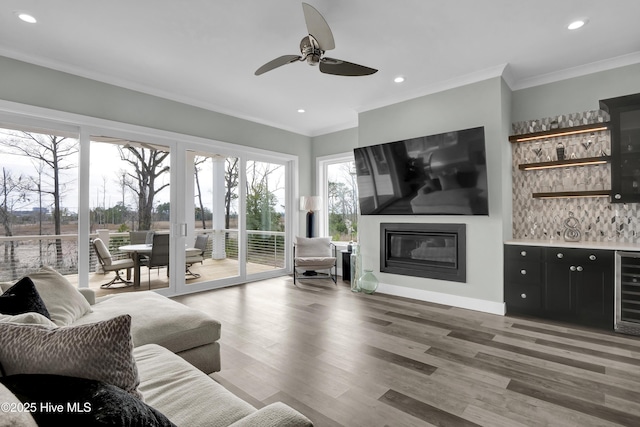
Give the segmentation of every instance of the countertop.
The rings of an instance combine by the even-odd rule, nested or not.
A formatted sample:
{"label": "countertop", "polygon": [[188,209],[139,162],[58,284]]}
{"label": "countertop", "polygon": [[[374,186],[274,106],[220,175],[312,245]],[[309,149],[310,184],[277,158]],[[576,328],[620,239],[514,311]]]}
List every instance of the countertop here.
{"label": "countertop", "polygon": [[572,248],[595,249],[633,251],[640,251],[640,243],[630,243],[606,241],[602,242],[585,241],[577,242],[567,242],[563,240],[555,239],[512,239],[504,242],[505,244],[512,245],[534,246],[555,247]]}

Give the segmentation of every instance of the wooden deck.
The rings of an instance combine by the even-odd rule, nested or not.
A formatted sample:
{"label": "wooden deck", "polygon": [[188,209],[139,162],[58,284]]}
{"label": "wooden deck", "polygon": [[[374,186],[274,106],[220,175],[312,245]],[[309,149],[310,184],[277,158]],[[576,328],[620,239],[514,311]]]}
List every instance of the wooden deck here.
{"label": "wooden deck", "polygon": [[[115,273],[111,272],[105,274],[99,273],[91,273],[89,279],[89,288],[96,290],[96,297],[125,292],[145,291],[150,289],[155,290],[165,288],[169,286],[166,268],[154,269],[150,271],[150,285],[149,282],[149,274],[147,267],[141,267],[141,274],[140,287],[138,288],[131,286],[125,287],[119,284],[107,289],[100,288],[101,285],[108,282],[113,278]],[[189,270],[200,275],[199,279],[187,276],[186,284],[192,284],[237,276],[238,272],[239,264],[237,260],[227,258],[220,260],[207,259],[201,264],[194,264]],[[250,274],[274,270],[276,267],[261,264],[247,263],[247,272]],[[78,275],[67,275],[66,277],[72,284],[77,286],[78,282]],[[121,275],[125,277],[124,270]]]}

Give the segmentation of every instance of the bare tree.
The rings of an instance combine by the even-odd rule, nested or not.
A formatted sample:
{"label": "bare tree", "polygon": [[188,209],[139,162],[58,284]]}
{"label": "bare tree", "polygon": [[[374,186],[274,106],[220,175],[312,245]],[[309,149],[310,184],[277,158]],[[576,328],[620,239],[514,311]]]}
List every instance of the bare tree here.
{"label": "bare tree", "polygon": [[201,168],[197,167],[202,164],[210,158],[202,156],[196,156],[194,160],[194,174],[197,193],[196,197],[198,198],[199,205],[201,214],[202,226],[203,229],[206,229],[205,213],[202,195],[199,177],[199,173]]}
{"label": "bare tree", "polygon": [[[50,189],[40,188],[41,192],[49,194],[53,197],[53,209],[52,213],[54,224],[54,234],[58,237],[61,233],[62,214],[61,207],[61,201],[65,191],[66,183],[62,181],[62,172],[77,167],[77,162],[65,163],[78,153],[78,144],[77,140],[61,136],[26,132],[17,132],[11,139],[3,141],[4,145],[11,148],[16,154],[28,157],[46,165],[44,175],[52,179],[52,185]],[[63,262],[62,241],[59,237],[55,239],[56,250],[56,268],[62,268]]]}
{"label": "bare tree", "polygon": [[[22,185],[22,175],[15,180],[10,171],[7,171],[3,166],[0,178],[0,189],[2,193],[0,196],[0,220],[5,232],[5,236],[13,236],[12,226],[13,212],[19,203],[28,201]],[[17,279],[17,261],[15,251],[15,240],[5,241],[4,248],[4,264],[8,265],[11,272],[11,279]]]}
{"label": "bare tree", "polygon": [[229,229],[230,225],[230,218],[232,202],[238,198],[236,190],[238,185],[238,158],[231,158],[227,157],[225,161],[225,190],[226,188],[225,197],[225,229]]}
{"label": "bare tree", "polygon": [[165,188],[169,186],[168,182],[157,186],[156,182],[160,176],[169,171],[169,167],[162,164],[169,155],[169,152],[162,151],[151,148],[144,148],[127,145],[123,147],[118,147],[121,159],[133,166],[134,172],[125,172],[130,179],[126,181],[126,185],[136,194],[138,201],[138,230],[150,230],[152,222],[153,202],[156,195]]}

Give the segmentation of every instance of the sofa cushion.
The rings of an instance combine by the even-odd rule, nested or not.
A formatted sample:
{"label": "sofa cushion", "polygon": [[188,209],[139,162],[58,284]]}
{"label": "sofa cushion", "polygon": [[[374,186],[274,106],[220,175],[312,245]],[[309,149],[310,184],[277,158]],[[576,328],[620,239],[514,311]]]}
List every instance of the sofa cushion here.
{"label": "sofa cushion", "polygon": [[38,292],[51,316],[51,320],[59,326],[64,326],[69,325],[91,311],[91,307],[85,298],[80,293],[67,279],[52,268],[46,266],[33,273],[29,274],[29,278],[33,281]]}
{"label": "sofa cushion", "polygon": [[0,313],[13,315],[31,312],[39,313],[49,319],[51,318],[49,313],[32,280],[28,277],[24,277],[11,287],[4,292],[0,297]]}
{"label": "sofa cushion", "polygon": [[306,257],[302,258],[296,258],[295,261],[296,267],[314,267],[318,269],[329,268],[333,267],[336,262],[336,257]]}
{"label": "sofa cushion", "polygon": [[313,423],[306,417],[296,410],[281,402],[275,402],[264,407],[240,420],[233,423],[230,427],[253,427],[257,426],[264,427],[313,427]]}
{"label": "sofa cushion", "polygon": [[40,325],[50,327],[58,327],[51,320],[42,315],[38,313],[31,312],[24,313],[15,315],[4,315],[0,314],[0,322],[8,322],[12,323],[25,324]]}
{"label": "sofa cushion", "polygon": [[17,406],[23,403],[15,396],[13,392],[6,387],[0,382],[0,404],[8,405],[6,408],[4,407],[0,409],[0,427],[38,427],[31,413],[26,411],[19,411],[16,409],[21,409],[25,406]]}
{"label": "sofa cushion", "polygon": [[133,346],[130,334],[131,318],[127,314],[105,321],[91,324],[68,327],[48,328],[37,325],[22,325],[4,322],[0,324],[0,363],[5,375],[30,374],[51,374],[73,376],[104,381],[119,387],[138,397],[136,389],[139,381],[137,368],[132,353]]}
{"label": "sofa cushion", "polygon": [[176,353],[215,342],[220,338],[220,323],[201,311],[191,308],[151,291],[141,291],[134,294],[129,293],[101,298],[92,306],[93,311],[77,321],[76,324],[82,324],[110,318],[123,314],[130,313],[132,320],[132,338],[135,346],[153,343],[163,346]]}
{"label": "sofa cushion", "polygon": [[[0,382],[22,401],[31,412],[36,422],[42,426],[134,426],[154,427],[175,426],[160,412],[115,386],[101,381],[65,376],[42,374],[22,374],[0,378]],[[45,410],[53,407],[61,408],[61,410]]]}
{"label": "sofa cushion", "polygon": [[159,410],[178,426],[190,426],[225,427],[256,411],[254,407],[234,395],[222,386],[178,356],[164,348],[154,344],[150,344],[133,349],[140,376],[139,390],[142,394],[146,403]]}

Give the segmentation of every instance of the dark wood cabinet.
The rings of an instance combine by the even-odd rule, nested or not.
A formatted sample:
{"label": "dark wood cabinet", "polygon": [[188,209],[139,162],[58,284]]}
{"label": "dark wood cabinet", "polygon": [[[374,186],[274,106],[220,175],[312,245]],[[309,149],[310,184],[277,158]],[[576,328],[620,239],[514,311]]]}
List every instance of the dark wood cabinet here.
{"label": "dark wood cabinet", "polygon": [[640,94],[635,94],[600,101],[600,108],[610,113],[611,139],[611,180],[612,184],[611,203],[631,203],[640,202]]}
{"label": "dark wood cabinet", "polygon": [[505,300],[507,303],[507,309],[523,313],[537,314],[541,309],[542,274],[543,272],[541,258],[541,248],[528,246],[515,246],[507,245],[505,248],[505,260],[504,264],[505,272]]}
{"label": "dark wood cabinet", "polygon": [[[614,251],[603,250],[505,245],[505,300],[507,307],[507,313],[521,313],[613,330],[614,284]],[[538,255],[534,257],[516,256],[522,253]]]}

